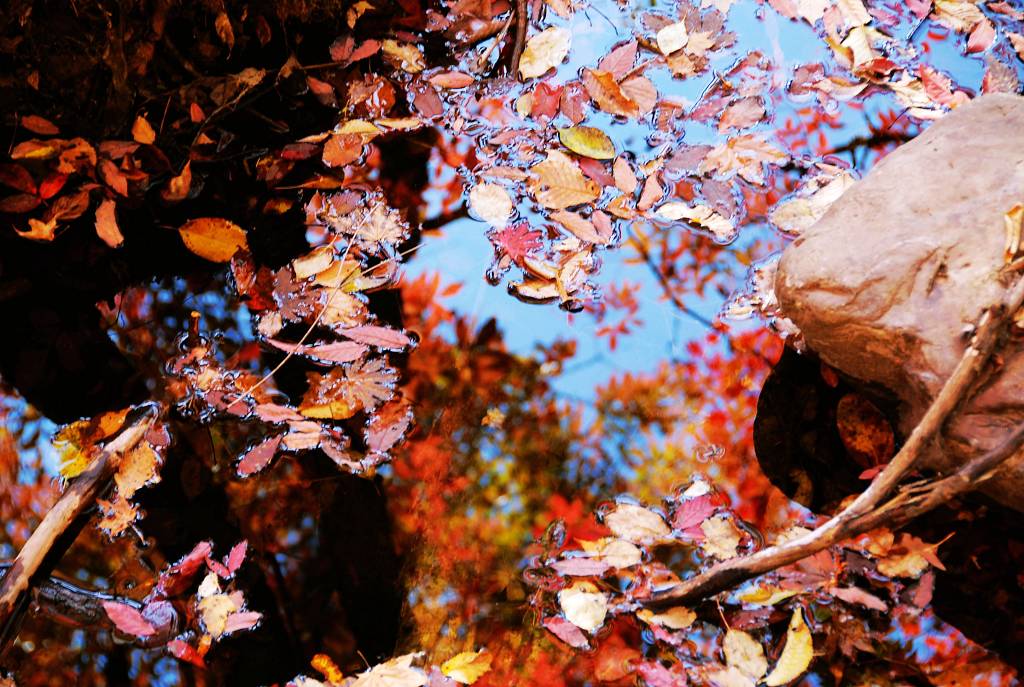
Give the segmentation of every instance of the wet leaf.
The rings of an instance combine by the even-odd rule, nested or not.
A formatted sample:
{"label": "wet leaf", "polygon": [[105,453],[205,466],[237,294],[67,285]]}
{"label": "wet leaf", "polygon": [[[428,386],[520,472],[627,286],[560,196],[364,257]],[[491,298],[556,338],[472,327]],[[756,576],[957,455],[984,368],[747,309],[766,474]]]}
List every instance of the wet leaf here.
{"label": "wet leaf", "polygon": [[657,45],[660,52],[666,56],[682,48],[687,44],[688,38],[688,33],[684,22],[680,21],[666,26],[662,28],[657,32],[656,37]]}
{"label": "wet leaf", "polygon": [[836,410],[836,420],[838,433],[848,454],[863,468],[870,468],[889,462],[895,451],[895,437],[892,427],[878,408],[867,399],[859,394],[851,393],[843,396],[840,400]]}
{"label": "wet leaf", "polygon": [[594,201],[599,196],[599,189],[593,181],[585,178],[580,169],[568,156],[557,150],[547,151],[547,158],[530,168],[534,178],[530,179],[530,188],[537,200],[544,206],[550,209],[561,209]]}
{"label": "wet leaf", "polygon": [[471,651],[460,653],[444,662],[441,666],[441,670],[444,675],[462,684],[471,685],[491,669],[492,655],[484,651],[477,652]]}
{"label": "wet leaf", "polygon": [[584,581],[578,581],[558,592],[558,601],[563,613],[568,621],[581,629],[591,633],[595,632],[603,625],[608,609],[607,597],[596,588],[592,583]]}
{"label": "wet leaf", "polygon": [[737,669],[744,675],[754,681],[758,680],[767,672],[768,664],[763,648],[759,642],[746,632],[730,628],[726,633],[723,643],[723,649],[728,665]]}
{"label": "wet leaf", "polygon": [[141,116],[137,116],[133,124],[131,131],[133,140],[142,144],[153,144],[156,139],[156,133],[147,120]]}
{"label": "wet leaf", "polygon": [[693,611],[684,607],[675,607],[656,614],[648,609],[642,609],[637,612],[637,617],[649,624],[662,626],[672,630],[681,630],[690,627],[697,617]]}
{"label": "wet leaf", "polygon": [[469,196],[469,207],[477,217],[495,227],[504,227],[512,215],[513,209],[513,202],[507,191],[500,185],[493,183],[483,183],[475,186],[471,189]]}
{"label": "wet leaf", "polygon": [[779,687],[796,679],[807,669],[813,657],[813,644],[810,630],[805,623],[801,609],[797,607],[794,611],[787,630],[785,645],[775,666],[765,679],[765,684],[769,687]]}
{"label": "wet leaf", "polygon": [[544,619],[543,623],[544,627],[554,634],[562,641],[575,648],[589,648],[589,640],[577,626],[560,616],[555,616]]}
{"label": "wet leaf", "polygon": [[426,674],[420,669],[410,664],[420,655],[414,653],[395,658],[391,660],[373,667],[358,675],[356,679],[349,687],[422,687],[427,684],[428,679]]}
{"label": "wet leaf", "polygon": [[528,40],[521,56],[519,66],[520,77],[527,79],[541,76],[549,70],[558,66],[568,54],[570,46],[571,35],[569,31],[560,27],[551,27],[532,37]]}
{"label": "wet leaf", "polygon": [[225,219],[206,217],[191,220],[182,225],[178,230],[187,248],[196,255],[212,262],[227,263],[240,250],[248,250],[246,234],[239,226]]}
{"label": "wet leaf", "polygon": [[280,445],[284,435],[279,434],[268,438],[259,443],[244,454],[238,464],[236,469],[238,476],[245,477],[254,474],[264,469],[274,457]]}
{"label": "wet leaf", "polygon": [[723,560],[736,556],[736,550],[741,540],[741,533],[728,517],[723,515],[710,518],[704,521],[700,526],[706,538],[700,543],[701,549],[707,554]]}
{"label": "wet leaf", "polygon": [[633,543],[642,543],[660,540],[670,535],[670,530],[662,517],[658,514],[643,507],[631,504],[618,504],[614,511],[605,516],[605,523],[617,537]]}
{"label": "wet leaf", "polygon": [[121,632],[134,636],[146,637],[155,634],[156,628],[142,616],[141,611],[130,605],[115,601],[103,601],[102,605],[108,617]]}
{"label": "wet leaf", "polygon": [[594,127],[586,126],[574,126],[558,129],[560,141],[569,149],[575,153],[594,159],[612,159],[616,155],[614,144],[603,131]]}

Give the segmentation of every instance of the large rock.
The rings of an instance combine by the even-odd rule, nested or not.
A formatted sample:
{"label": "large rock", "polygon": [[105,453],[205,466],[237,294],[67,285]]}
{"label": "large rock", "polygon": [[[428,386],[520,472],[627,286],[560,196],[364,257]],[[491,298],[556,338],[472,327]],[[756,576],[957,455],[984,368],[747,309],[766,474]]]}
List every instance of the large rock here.
{"label": "large rock", "polygon": [[[774,286],[784,314],[799,326],[808,345],[831,365],[853,378],[889,389],[901,400],[900,429],[905,435],[918,421],[963,354],[966,329],[976,322],[983,309],[998,300],[1008,284],[1004,274],[1005,212],[1024,199],[1024,98],[1012,95],[987,95],[956,109],[913,140],[891,153],[840,197],[820,220],[783,251]],[[981,388],[949,426],[941,444],[927,459],[927,465],[946,473],[977,452],[997,445],[1010,429],[1024,420],[1024,347],[1015,342],[1002,352],[1003,366]],[[1024,511],[1024,455],[1018,453],[982,490],[1005,504]]]}

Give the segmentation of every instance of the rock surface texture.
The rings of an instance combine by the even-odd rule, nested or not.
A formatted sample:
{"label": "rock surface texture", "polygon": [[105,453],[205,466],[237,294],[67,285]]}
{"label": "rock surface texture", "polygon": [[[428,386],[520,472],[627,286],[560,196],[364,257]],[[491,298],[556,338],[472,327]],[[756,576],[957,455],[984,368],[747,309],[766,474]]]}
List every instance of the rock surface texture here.
{"label": "rock surface texture", "polygon": [[[798,324],[809,346],[826,362],[853,378],[888,389],[901,400],[900,429],[905,436],[918,421],[963,354],[966,331],[986,307],[997,301],[1012,278],[1004,274],[1005,213],[1016,203],[1024,202],[1024,97],[1001,94],[984,96],[952,112],[889,155],[837,200],[825,215],[784,251],[774,284],[784,314]],[[1002,367],[988,377],[947,428],[941,444],[926,459],[926,465],[946,473],[967,459],[1000,443],[1011,427],[1024,421],[1024,344],[1019,339],[1008,343],[1000,352]],[[981,490],[1007,505],[1024,512],[1024,455],[1018,453]]]}

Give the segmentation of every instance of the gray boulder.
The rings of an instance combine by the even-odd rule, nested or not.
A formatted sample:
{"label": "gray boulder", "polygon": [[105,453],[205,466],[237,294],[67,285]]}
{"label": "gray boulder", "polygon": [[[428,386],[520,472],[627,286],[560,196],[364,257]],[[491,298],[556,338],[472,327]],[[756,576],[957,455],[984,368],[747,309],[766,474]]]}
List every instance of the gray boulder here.
{"label": "gray boulder", "polygon": [[[914,139],[890,154],[840,197],[822,218],[784,250],[774,284],[782,312],[800,328],[808,346],[834,367],[856,380],[888,389],[901,400],[900,430],[905,436],[918,421],[963,354],[966,331],[984,309],[998,299],[1008,283],[1004,273],[1005,212],[1024,199],[1024,97],[996,94],[983,96],[951,112]],[[1002,364],[948,427],[940,446],[926,459],[927,466],[946,473],[980,451],[996,446],[1011,428],[1024,420],[1024,346],[1013,343],[1001,353]],[[1010,507],[1024,511],[1024,454],[1017,454],[982,490]]]}

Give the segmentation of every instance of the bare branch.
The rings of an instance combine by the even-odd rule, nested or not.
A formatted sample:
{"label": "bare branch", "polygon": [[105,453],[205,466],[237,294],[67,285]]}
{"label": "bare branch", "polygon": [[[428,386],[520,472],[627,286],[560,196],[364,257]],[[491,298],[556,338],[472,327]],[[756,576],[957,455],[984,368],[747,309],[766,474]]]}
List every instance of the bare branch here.
{"label": "bare branch", "polygon": [[105,446],[103,451],[82,474],[72,480],[66,490],[35,529],[9,568],[0,586],[0,637],[9,638],[9,629],[14,624],[28,592],[36,576],[49,573],[42,568],[45,559],[53,552],[55,544],[81,514],[91,507],[110,481],[122,455],[138,444],[155,419],[155,404],[142,407],[144,413]]}

